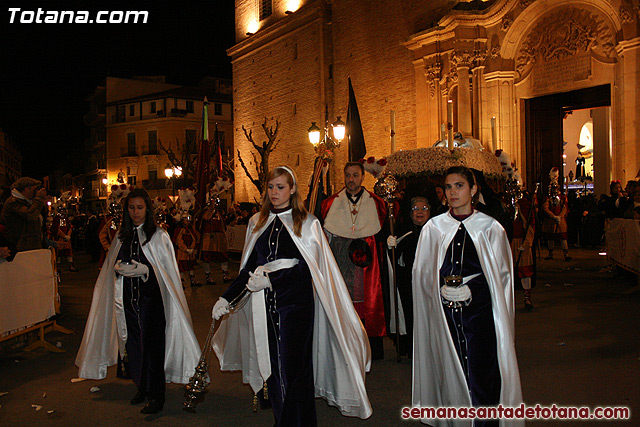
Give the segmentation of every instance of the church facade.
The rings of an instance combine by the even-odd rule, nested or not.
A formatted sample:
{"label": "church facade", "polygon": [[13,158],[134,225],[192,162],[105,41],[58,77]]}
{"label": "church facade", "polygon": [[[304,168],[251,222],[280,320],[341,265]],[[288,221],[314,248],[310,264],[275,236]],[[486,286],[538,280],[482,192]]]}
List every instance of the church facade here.
{"label": "church facade", "polygon": [[[594,177],[596,193],[606,192],[610,179],[631,180],[640,172],[640,111],[637,96],[640,79],[640,10],[637,0],[505,0],[477,1],[418,0],[398,2],[385,0],[236,0],[236,45],[228,50],[233,66],[235,146],[248,164],[252,159],[252,146],[244,137],[242,125],[258,135],[265,118],[279,121],[279,146],[270,157],[271,166],[284,163],[293,167],[304,184],[310,177],[315,154],[306,134],[312,120],[321,124],[347,114],[348,80],[350,76],[360,112],[368,156],[382,157],[391,153],[391,116],[394,115],[395,150],[429,147],[442,138],[445,123],[451,122],[454,130],[481,141],[486,150],[504,149],[515,160],[529,189],[544,179],[550,168],[563,162],[563,119],[574,111],[589,109],[593,128]],[[252,200],[258,193],[236,161],[236,195],[239,200]],[[337,150],[332,174],[338,188],[342,185],[341,168],[347,157],[346,144]]]}

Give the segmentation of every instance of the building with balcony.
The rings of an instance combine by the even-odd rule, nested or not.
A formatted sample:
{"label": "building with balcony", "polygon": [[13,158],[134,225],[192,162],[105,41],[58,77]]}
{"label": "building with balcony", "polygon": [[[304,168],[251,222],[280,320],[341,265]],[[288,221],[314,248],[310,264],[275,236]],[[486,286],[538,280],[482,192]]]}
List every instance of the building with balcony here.
{"label": "building with balcony", "polygon": [[102,180],[107,177],[106,160],[106,84],[101,84],[88,96],[84,99],[89,103],[89,112],[84,115],[84,124],[89,130],[89,136],[85,141],[86,162],[84,168],[84,173],[74,179],[77,186],[83,188],[83,200],[93,209],[101,209],[101,206],[108,195],[106,187]]}
{"label": "building with balcony", "polygon": [[[91,135],[87,146],[92,148],[90,161],[95,164],[96,177],[92,181],[91,194],[103,198],[107,196],[110,186],[117,183],[126,183],[147,189],[152,197],[160,196],[164,197],[172,194],[174,184],[178,187],[191,185],[201,133],[203,105],[205,97],[209,100],[208,110],[210,138],[213,142],[216,125],[225,156],[233,153],[232,100],[230,79],[204,78],[198,86],[183,86],[166,83],[163,77],[145,77],[128,79],[108,77],[103,88],[99,87],[89,98],[91,110],[85,117],[85,124],[91,128]],[[167,179],[164,170],[167,165],[180,166],[185,173],[175,183]]]}

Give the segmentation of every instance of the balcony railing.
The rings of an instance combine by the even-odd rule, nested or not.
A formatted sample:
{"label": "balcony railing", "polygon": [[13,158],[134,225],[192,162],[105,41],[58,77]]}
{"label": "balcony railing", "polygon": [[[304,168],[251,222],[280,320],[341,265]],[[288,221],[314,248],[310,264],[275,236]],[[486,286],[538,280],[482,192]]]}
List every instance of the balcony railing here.
{"label": "balcony railing", "polygon": [[139,155],[136,150],[129,150],[129,149],[125,147],[121,147],[120,150],[120,157],[138,157]]}
{"label": "balcony railing", "polygon": [[157,147],[154,149],[149,149],[148,147],[144,147],[142,153],[144,155],[159,155],[160,153]]}
{"label": "balcony railing", "polygon": [[189,112],[185,109],[181,109],[173,108],[170,111],[171,115],[173,116],[182,117],[187,116],[185,115]]}

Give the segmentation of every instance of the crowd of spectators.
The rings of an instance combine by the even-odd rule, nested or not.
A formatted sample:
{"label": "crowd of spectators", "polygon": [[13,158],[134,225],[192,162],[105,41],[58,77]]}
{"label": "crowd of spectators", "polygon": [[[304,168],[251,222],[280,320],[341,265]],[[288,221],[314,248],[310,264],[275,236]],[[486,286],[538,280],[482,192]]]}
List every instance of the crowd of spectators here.
{"label": "crowd of spectators", "polygon": [[606,218],[615,218],[640,219],[640,186],[639,181],[629,180],[623,190],[620,181],[613,181],[610,185],[610,195],[601,195],[598,205],[599,209],[604,212]]}
{"label": "crowd of spectators", "polygon": [[591,191],[583,191],[569,190],[567,194],[568,204],[567,222],[568,226],[568,243],[573,246],[588,247],[599,247],[603,245],[606,221],[614,218],[633,219],[640,220],[640,187],[637,180],[629,180],[623,190],[620,181],[611,181],[609,194],[601,194],[599,198]]}
{"label": "crowd of spectators", "polygon": [[[47,203],[50,199],[40,181],[24,176],[12,184],[10,188],[0,188],[0,260],[11,260],[17,252],[27,250],[59,245],[55,238],[48,234],[47,219],[50,215]],[[598,198],[591,192],[567,191],[568,211],[567,217],[569,244],[587,247],[597,247],[602,244],[604,234],[605,220],[615,218],[640,219],[640,183],[635,180],[629,180],[623,188],[619,181],[611,181],[609,194],[603,194]],[[101,245],[98,236],[104,217],[104,213],[88,210],[79,212],[74,209],[69,212],[68,221],[72,224],[73,231],[69,245],[75,250],[84,250],[89,254],[93,262],[99,261]],[[252,215],[258,211],[258,205],[251,203],[236,203],[229,207],[223,216],[226,226],[246,225]],[[176,228],[175,211],[170,210],[166,222],[170,233]],[[441,213],[435,208],[434,214]]]}

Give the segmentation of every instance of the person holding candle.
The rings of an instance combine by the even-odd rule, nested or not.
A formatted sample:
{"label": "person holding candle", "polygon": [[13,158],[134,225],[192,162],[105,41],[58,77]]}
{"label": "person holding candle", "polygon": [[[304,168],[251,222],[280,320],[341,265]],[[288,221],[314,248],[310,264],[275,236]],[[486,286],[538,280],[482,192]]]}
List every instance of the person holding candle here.
{"label": "person holding candle", "polygon": [[[413,345],[413,307],[412,284],[412,272],[414,264],[416,248],[422,227],[429,220],[431,208],[426,196],[418,195],[410,199],[410,206],[409,222],[399,225],[397,235],[390,235],[387,239],[387,261],[389,265],[389,275],[392,271],[391,264],[392,260],[390,255],[391,249],[395,247],[395,264],[396,282],[400,302],[399,307],[398,326],[396,330],[394,311],[394,301],[391,302],[390,333],[400,333],[400,355],[411,357]],[[390,276],[389,294],[393,296],[393,281]]]}
{"label": "person holding candle", "polygon": [[[422,228],[416,252],[413,273],[414,317],[414,340],[412,402],[414,407],[465,407],[494,406],[517,407],[522,401],[520,381],[514,343],[514,288],[513,265],[510,247],[505,231],[495,219],[474,209],[478,191],[473,171],[463,166],[449,168],[445,175],[445,190],[450,209],[448,213],[433,218]],[[522,420],[476,420],[473,426],[523,425]],[[447,425],[448,420],[423,420],[424,424]],[[472,426],[471,420],[461,425]]]}

